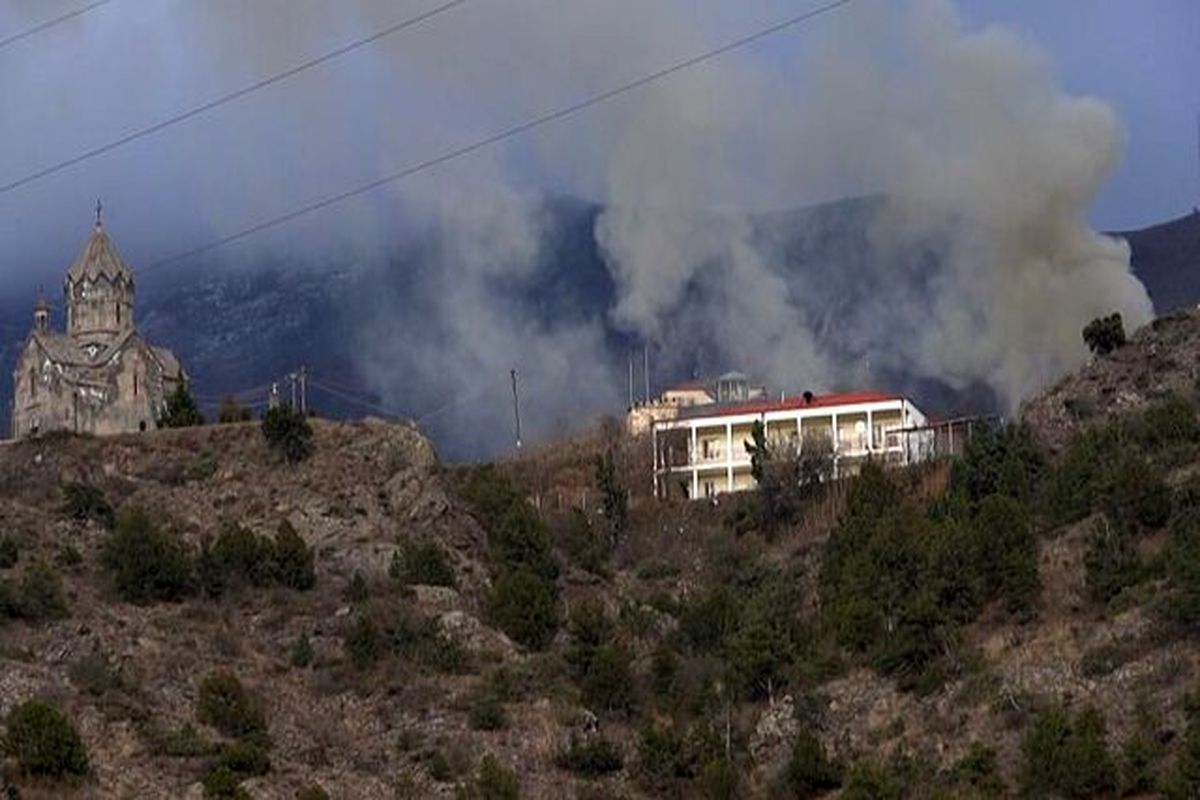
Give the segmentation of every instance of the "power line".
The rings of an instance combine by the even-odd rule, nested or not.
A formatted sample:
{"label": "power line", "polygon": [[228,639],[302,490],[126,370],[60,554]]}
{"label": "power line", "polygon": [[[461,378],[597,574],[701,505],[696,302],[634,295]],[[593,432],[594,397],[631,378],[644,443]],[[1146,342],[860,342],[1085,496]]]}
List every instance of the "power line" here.
{"label": "power line", "polygon": [[469,0],[451,0],[430,10],[404,20],[369,36],[354,41],[279,73],[275,74],[144,128],[135,131],[110,142],[36,171],[0,186],[0,195],[123,146],[205,113],[240,98],[290,78],[439,15],[465,3]]}
{"label": "power line", "polygon": [[547,113],[494,134],[345,191],[340,192],[281,215],[252,225],[237,232],[150,264],[142,272],[194,257],[360,195],[434,167],[567,117],[700,64],[847,5],[854,0],[835,0],[828,3],[664,68],[572,104]]}
{"label": "power line", "polygon": [[0,40],[0,49],[3,49],[22,40],[77,17],[111,2],[113,0],[97,0],[76,10],[37,25],[20,33],[15,34]]}

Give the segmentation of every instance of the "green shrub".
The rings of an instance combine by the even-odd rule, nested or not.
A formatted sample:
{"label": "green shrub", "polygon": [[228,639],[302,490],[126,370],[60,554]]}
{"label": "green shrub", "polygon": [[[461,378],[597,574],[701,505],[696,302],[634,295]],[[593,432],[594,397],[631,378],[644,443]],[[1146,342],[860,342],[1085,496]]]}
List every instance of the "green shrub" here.
{"label": "green shrub", "polygon": [[301,591],[311,590],[316,584],[313,549],[307,545],[287,519],[280,522],[273,544],[274,572],[276,580],[285,587]]}
{"label": "green shrub", "polygon": [[475,698],[469,712],[469,722],[472,729],[483,731],[493,731],[503,729],[508,724],[503,704],[492,692],[484,692]]}
{"label": "green shrub", "polygon": [[739,796],[738,789],[740,782],[740,777],[734,763],[728,758],[722,756],[708,762],[702,770],[698,780],[698,788],[701,795],[709,800],[734,800]]}
{"label": "green shrub", "polygon": [[62,487],[63,501],[63,512],[67,517],[81,522],[94,521],[111,530],[115,522],[115,515],[112,507],[99,489],[88,484],[76,482],[67,484]]}
{"label": "green shrub", "polygon": [[35,560],[27,566],[19,582],[14,589],[10,589],[6,601],[0,601],[0,612],[34,622],[40,622],[63,618],[68,615],[68,607],[61,579],[53,567],[41,560]]}
{"label": "green shrub", "polygon": [[216,747],[193,726],[188,722],[177,729],[165,731],[154,735],[154,752],[160,755],[177,758],[193,758],[211,755],[216,751]]}
{"label": "green shrub", "polygon": [[252,411],[247,407],[238,402],[232,395],[227,395],[222,398],[219,408],[218,415],[218,420],[220,424],[232,424],[251,421],[253,417]]}
{"label": "green shrub", "polygon": [[295,641],[290,649],[289,658],[291,664],[295,667],[303,669],[311,666],[315,658],[315,653],[310,640],[307,634],[302,633]]}
{"label": "green shrub", "polygon": [[976,563],[970,566],[980,575],[984,597],[1003,599],[1008,610],[1023,615],[1028,614],[1036,604],[1040,588],[1037,540],[1025,505],[1017,499],[1005,494],[994,494],[982,499],[970,525],[975,538],[972,546],[975,552]]}
{"label": "green shrub", "polygon": [[108,535],[103,546],[102,563],[113,577],[117,590],[126,601],[137,603],[177,600],[188,589],[192,568],[191,559],[182,542],[160,530],[144,510],[134,508],[122,514],[113,532]]}
{"label": "green shrub", "polygon": [[166,399],[165,407],[162,415],[158,421],[158,428],[178,428],[198,426],[203,425],[205,421],[187,387],[185,382],[179,382],[174,390]]}
{"label": "green shrub", "polygon": [[587,671],[580,680],[580,686],[584,702],[592,707],[607,711],[632,711],[634,704],[634,680],[631,667],[632,657],[626,650],[618,645],[606,644],[597,649]]}
{"label": "green shrub", "polygon": [[1166,553],[1167,573],[1169,578],[1171,597],[1165,607],[1174,621],[1194,631],[1200,627],[1200,505],[1182,508],[1176,513],[1171,522]]}
{"label": "green shrub", "polygon": [[1177,395],[1172,395],[1150,406],[1145,410],[1135,424],[1135,434],[1140,445],[1150,451],[1158,451],[1182,444],[1194,444],[1200,441],[1200,419],[1198,419],[1196,406],[1191,402]]}
{"label": "green shrub", "polygon": [[454,587],[456,583],[456,576],[444,549],[434,541],[421,541],[405,540],[393,558],[389,573],[392,578],[406,585],[425,585]]}
{"label": "green shrub", "polygon": [[1101,356],[1107,355],[1126,344],[1126,337],[1122,317],[1118,311],[1106,317],[1098,317],[1089,322],[1082,330],[1082,338],[1092,353]]}
{"label": "green shrub", "polygon": [[1023,764],[1021,774],[1022,789],[1027,794],[1035,796],[1058,795],[1068,798],[1091,798],[1115,791],[1117,785],[1117,771],[1105,741],[1105,727],[1102,715],[1094,709],[1087,709],[1074,717],[1061,707],[1053,706],[1038,714],[1022,742]]}
{"label": "green shrub", "polygon": [[365,577],[361,572],[356,570],[344,591],[344,596],[347,601],[356,605],[360,605],[366,602],[369,596],[369,588]]}
{"label": "green shrub", "polygon": [[270,756],[259,742],[241,739],[221,745],[217,754],[217,768],[224,767],[236,775],[243,776],[260,776],[269,772],[271,768]]}
{"label": "green shrub", "polygon": [[518,800],[520,796],[520,783],[516,773],[512,770],[503,766],[493,755],[487,753],[482,760],[477,774],[470,789],[469,797],[473,800]]}
{"label": "green shrub", "polygon": [[343,641],[343,646],[352,663],[359,669],[365,669],[373,664],[381,658],[385,652],[386,648],[383,634],[375,623],[368,615],[360,613],[344,636]]}
{"label": "green shrub", "polygon": [[325,791],[323,787],[314,783],[299,791],[296,796],[296,800],[330,800],[329,794]]}
{"label": "green shrub", "polygon": [[951,478],[952,493],[967,503],[969,510],[973,510],[986,498],[997,495],[1028,503],[1036,496],[1039,484],[1046,468],[1044,459],[1028,426],[1017,424],[977,431],[966,444],[962,457],[953,463]]}
{"label": "green shrub", "polygon": [[858,761],[847,772],[844,789],[840,796],[841,800],[903,800],[909,796],[910,787],[890,768],[867,761]]}
{"label": "green shrub", "polygon": [[269,542],[259,537],[252,531],[239,525],[225,524],[214,541],[203,543],[196,564],[196,572],[201,586],[210,596],[217,597],[232,586],[245,583],[257,586],[266,586],[273,579],[274,563]]}
{"label": "green shrub", "polygon": [[592,778],[619,771],[623,768],[623,760],[619,750],[611,741],[598,736],[585,739],[573,737],[568,746],[555,755],[555,764],[560,768],[581,776]]}
{"label": "green shrub", "polygon": [[15,537],[10,534],[5,534],[0,537],[0,569],[9,569],[16,565],[19,558],[19,546]]}
{"label": "green shrub", "polygon": [[597,486],[601,494],[603,515],[607,523],[609,541],[615,543],[623,536],[628,526],[628,515],[629,493],[619,480],[613,451],[609,448],[603,456],[597,456],[595,462],[595,473]]}
{"label": "green shrub", "polygon": [[17,705],[7,716],[3,749],[16,759],[18,766],[26,773],[53,777],[86,775],[89,768],[88,758],[84,744],[73,724],[54,705],[34,700]]}
{"label": "green shrub", "polygon": [[1127,529],[1156,529],[1167,523],[1171,513],[1171,492],[1160,470],[1152,467],[1146,459],[1136,453],[1126,451],[1116,458],[1101,479],[1097,488],[1098,500],[1096,505],[1121,527]]}
{"label": "green shrub", "polygon": [[262,432],[268,446],[278,457],[289,463],[297,463],[310,457],[314,450],[313,431],[305,415],[288,404],[282,404],[266,410],[262,422]]}
{"label": "green shrub", "polygon": [[1072,440],[1063,458],[1048,475],[1044,500],[1047,520],[1051,525],[1066,525],[1082,519],[1092,512],[1096,505],[1097,498],[1101,497],[1105,480],[1113,465],[1119,461],[1126,449],[1122,427],[1114,422],[1105,425],[1087,429]]}
{"label": "green shrub", "polygon": [[1140,571],[1140,563],[1129,532],[1108,523],[1107,519],[1102,519],[1094,526],[1088,537],[1084,560],[1087,589],[1091,597],[1099,603],[1106,604],[1128,587],[1137,582]]}
{"label": "green shrub", "polygon": [[214,800],[250,800],[250,795],[240,784],[242,778],[224,765],[219,765],[206,773],[202,780],[205,797]]}
{"label": "green shrub", "polygon": [[612,541],[608,539],[592,525],[589,515],[576,507],[568,513],[558,527],[558,536],[561,546],[571,562],[583,569],[596,574],[602,575],[606,573],[612,549]]}
{"label": "green shrub", "polygon": [[694,781],[700,777],[706,765],[725,755],[723,735],[716,726],[701,720],[684,729],[675,723],[664,723],[647,722],[639,728],[637,744],[638,752],[635,773],[639,781],[647,791],[668,794],[680,794],[681,783]]}
{"label": "green shrub", "polygon": [[829,758],[823,744],[811,733],[801,731],[793,744],[790,756],[782,776],[783,783],[789,796],[802,800],[818,797],[841,786],[842,772],[841,766]]}
{"label": "green shrub", "polygon": [[197,710],[198,719],[230,737],[260,739],[267,733],[267,722],[265,712],[259,700],[246,689],[236,675],[229,671],[219,670],[208,674],[200,683]]}
{"label": "green shrub", "polygon": [[967,754],[952,766],[947,777],[949,785],[965,793],[969,792],[968,797],[989,798],[1000,798],[1008,796],[1008,788],[1000,774],[997,762],[996,752],[991,748],[976,742],[971,747]]}
{"label": "green shrub", "polygon": [[461,491],[488,534],[489,554],[494,575],[524,569],[549,582],[557,579],[559,571],[553,556],[551,538],[545,523],[508,478],[492,464],[471,469]]}
{"label": "green shrub", "polygon": [[1162,789],[1164,796],[1171,800],[1190,800],[1200,795],[1200,709],[1197,709],[1194,695],[1187,704],[1185,709],[1187,721],[1183,739],[1179,748],[1173,768],[1164,777]]}
{"label": "green shrub", "polygon": [[[1134,733],[1125,743],[1122,750],[1121,767],[1121,795],[1125,796],[1151,793],[1155,790],[1159,781],[1160,763],[1162,755],[1162,746],[1155,738],[1139,731]],[[1193,796],[1200,791],[1200,782],[1191,787],[1188,796]]]}
{"label": "green shrub", "polygon": [[557,594],[554,583],[525,568],[504,574],[496,581],[489,598],[489,614],[493,623],[515,641],[531,649],[538,650],[545,648],[552,640],[557,632],[559,621]]}

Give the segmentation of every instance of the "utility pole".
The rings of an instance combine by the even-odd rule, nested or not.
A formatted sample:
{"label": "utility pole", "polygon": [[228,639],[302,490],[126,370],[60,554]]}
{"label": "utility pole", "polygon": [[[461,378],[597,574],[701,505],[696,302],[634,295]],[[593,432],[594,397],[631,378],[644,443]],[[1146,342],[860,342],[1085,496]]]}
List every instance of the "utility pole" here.
{"label": "utility pole", "polygon": [[520,450],[522,445],[518,387],[517,370],[513,368],[510,372],[511,376],[512,387],[514,407],[516,443],[516,448]]}
{"label": "utility pole", "polygon": [[650,401],[650,381],[649,372],[648,349],[648,345],[644,345],[643,353],[644,357],[644,378],[645,400],[648,404]]}
{"label": "utility pole", "polygon": [[302,365],[299,370],[300,396],[300,410],[303,415],[307,415],[306,389],[307,367]]}
{"label": "utility pole", "polygon": [[287,376],[291,384],[291,406],[293,410],[297,408],[297,373],[294,371]]}

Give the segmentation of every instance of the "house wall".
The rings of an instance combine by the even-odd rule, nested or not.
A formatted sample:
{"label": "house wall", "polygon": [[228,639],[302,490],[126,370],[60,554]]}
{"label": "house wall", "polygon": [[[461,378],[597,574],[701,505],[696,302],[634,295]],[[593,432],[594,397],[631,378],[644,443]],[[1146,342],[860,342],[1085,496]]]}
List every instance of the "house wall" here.
{"label": "house wall", "polygon": [[[690,457],[687,464],[662,464],[659,474],[666,480],[684,480],[694,497],[753,488],[755,483],[750,473],[750,456],[745,447],[753,441],[752,432],[756,421],[763,421],[769,444],[794,446],[801,441],[796,434],[802,430],[803,443],[818,439],[832,440],[836,415],[838,455],[835,470],[843,474],[855,474],[869,451],[873,457],[882,457],[890,463],[902,463],[907,457],[898,447],[902,442],[887,440],[887,431],[924,423],[924,416],[906,401],[894,400],[840,407],[787,409],[734,416],[675,420],[662,423],[655,435],[686,439]],[[695,448],[691,448],[693,425]]]}

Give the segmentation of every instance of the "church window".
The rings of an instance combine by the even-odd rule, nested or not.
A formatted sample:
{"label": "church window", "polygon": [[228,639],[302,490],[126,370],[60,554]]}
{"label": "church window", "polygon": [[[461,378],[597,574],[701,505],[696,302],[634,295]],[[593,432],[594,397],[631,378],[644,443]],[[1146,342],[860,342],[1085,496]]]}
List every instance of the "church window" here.
{"label": "church window", "polygon": [[34,369],[30,367],[29,374],[29,389],[32,399],[36,399],[37,395],[36,377],[36,373]]}
{"label": "church window", "polygon": [[133,393],[136,398],[139,392],[139,380],[136,372],[133,377]]}
{"label": "church window", "polygon": [[119,301],[116,305],[116,321],[119,326],[121,323],[121,307]]}

